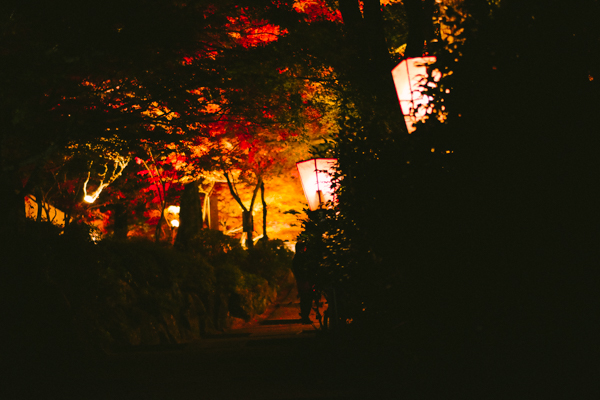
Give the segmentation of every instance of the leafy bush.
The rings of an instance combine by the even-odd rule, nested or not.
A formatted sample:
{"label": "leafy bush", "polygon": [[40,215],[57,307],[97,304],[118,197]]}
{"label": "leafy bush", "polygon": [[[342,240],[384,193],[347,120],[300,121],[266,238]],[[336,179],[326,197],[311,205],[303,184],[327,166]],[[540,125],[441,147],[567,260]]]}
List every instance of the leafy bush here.
{"label": "leafy bush", "polygon": [[241,318],[248,319],[255,315],[262,314],[266,309],[270,302],[273,301],[276,295],[276,290],[274,286],[270,285],[266,279],[254,274],[249,273],[245,273],[239,283],[234,295],[230,298],[235,299],[239,302],[238,306],[240,307],[242,312],[240,316]]}
{"label": "leafy bush", "polygon": [[290,271],[293,253],[287,249],[281,240],[259,241],[252,249],[244,250],[238,240],[225,235],[219,231],[204,229],[190,240],[189,252],[205,258],[214,268],[216,279],[216,288],[219,292],[227,295],[229,299],[229,310],[233,316],[247,320],[257,314],[261,314],[276,294],[277,285]]}
{"label": "leafy bush", "polygon": [[227,264],[236,265],[241,265],[246,256],[246,253],[238,240],[225,235],[219,231],[207,229],[202,229],[199,233],[193,236],[190,241],[188,253],[198,255],[206,259],[212,265],[216,267]]}
{"label": "leafy bush", "polygon": [[270,285],[277,285],[280,280],[285,277],[290,270],[293,257],[293,253],[287,248],[281,240],[271,240],[267,241],[260,241],[252,248],[248,250],[248,256],[242,266],[243,270],[262,277],[267,280]]}
{"label": "leafy bush", "polygon": [[[16,355],[21,351],[36,353],[50,351],[64,353],[71,347],[105,348],[121,344],[180,340],[183,333],[169,321],[180,320],[193,307],[205,313],[194,317],[210,319],[213,315],[205,310],[214,302],[212,298],[216,280],[213,268],[199,255],[185,254],[144,241],[116,242],[105,240],[95,244],[90,240],[89,229],[85,226],[74,226],[62,235],[58,229],[48,224],[27,223],[23,232],[4,237],[2,243],[3,254],[9,261],[2,270],[2,300],[5,305],[3,319],[12,322],[6,333]],[[204,321],[203,326],[210,329],[212,321]],[[150,327],[154,332],[144,333]],[[197,304],[191,304],[192,297]]]}
{"label": "leafy bush", "polygon": [[263,312],[276,295],[276,281],[288,271],[291,254],[279,241],[261,243],[251,252],[244,251],[238,242],[218,232],[204,231],[195,240],[194,251],[184,252],[145,240],[115,241],[106,239],[96,243],[90,239],[90,229],[84,225],[72,225],[64,234],[52,224],[28,222],[23,231],[2,236],[1,247],[6,262],[0,272],[0,300],[4,303],[2,318],[10,323],[3,333],[2,343],[10,343],[11,350],[4,352],[6,361],[22,365],[25,371],[39,357],[52,359],[59,363],[66,357],[72,358],[130,345],[174,343],[200,337],[207,332],[227,328],[230,315],[246,319]]}

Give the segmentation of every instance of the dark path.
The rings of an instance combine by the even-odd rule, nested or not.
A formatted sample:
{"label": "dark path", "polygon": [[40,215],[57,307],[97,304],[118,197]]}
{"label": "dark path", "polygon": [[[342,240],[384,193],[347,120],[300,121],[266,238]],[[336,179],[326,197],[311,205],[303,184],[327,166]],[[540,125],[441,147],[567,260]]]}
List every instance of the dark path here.
{"label": "dark path", "polygon": [[93,371],[82,373],[79,377],[55,382],[56,386],[50,391],[40,388],[40,398],[49,398],[43,394],[59,393],[56,398],[99,399],[329,399],[353,399],[372,398],[361,393],[358,377],[346,363],[340,363],[325,339],[321,338],[314,326],[301,324],[298,316],[299,306],[295,290],[291,290],[272,310],[269,316],[250,325],[206,338],[189,344],[158,348],[146,348],[111,355],[106,361],[93,367]]}

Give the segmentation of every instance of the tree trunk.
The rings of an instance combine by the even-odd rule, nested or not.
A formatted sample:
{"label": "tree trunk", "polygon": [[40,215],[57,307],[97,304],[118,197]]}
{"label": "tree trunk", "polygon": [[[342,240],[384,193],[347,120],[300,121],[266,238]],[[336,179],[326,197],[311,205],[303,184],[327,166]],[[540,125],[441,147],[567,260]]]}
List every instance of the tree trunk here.
{"label": "tree trunk", "polygon": [[254,228],[253,221],[253,216],[251,211],[243,211],[242,217],[243,221],[243,232],[246,233],[246,246],[250,248],[253,247],[253,232]]}
{"label": "tree trunk", "polygon": [[207,195],[205,205],[209,209],[205,211],[208,215],[208,228],[212,230],[220,230],[219,220],[218,203],[218,196],[213,186],[213,190]]}
{"label": "tree trunk", "polygon": [[267,233],[267,204],[265,200],[264,194],[265,190],[264,181],[263,181],[260,186],[261,192],[261,198],[263,209],[263,238],[265,241],[269,239]]}
{"label": "tree trunk", "polygon": [[163,210],[159,219],[155,230],[155,243],[157,243],[160,241],[162,224],[163,220],[163,216],[164,210]]}
{"label": "tree trunk", "polygon": [[224,173],[226,178],[230,192],[243,211],[242,213],[243,219],[243,231],[247,234],[246,245],[249,248],[253,247],[253,221],[252,214],[257,194],[260,187],[263,181],[261,176],[258,177],[257,183],[254,189],[250,207],[247,209],[244,205],[235,188],[233,183],[229,177],[229,173]]}
{"label": "tree trunk", "polygon": [[434,7],[434,0],[404,0],[403,2],[408,21],[408,27],[409,33],[405,53],[405,57],[420,57],[424,55],[425,47],[426,43],[430,42],[434,37],[433,17]]}
{"label": "tree trunk", "polygon": [[36,222],[38,222],[38,223],[42,221],[43,203],[42,198],[42,192],[40,186],[36,187],[34,192],[35,192],[37,208]]}
{"label": "tree trunk", "polygon": [[259,177],[256,185],[254,189],[252,198],[251,203],[249,209],[249,223],[247,229],[247,240],[246,244],[248,248],[252,248],[254,243],[253,238],[254,225],[253,224],[253,215],[252,215],[255,202],[258,191],[262,183],[262,177]]}
{"label": "tree trunk", "polygon": [[[162,190],[158,190],[159,197],[160,201],[160,218],[157,225],[157,229],[155,233],[155,242],[157,243],[160,241],[160,237],[162,232],[162,228],[163,220],[165,220],[165,213],[167,201],[166,196],[166,183],[160,178],[160,183]],[[157,169],[157,176],[160,177],[160,175]],[[158,188],[158,182],[157,185]],[[168,228],[171,229],[171,227]]]}
{"label": "tree trunk", "polygon": [[354,62],[349,66],[348,77],[357,94],[353,100],[361,110],[362,115],[372,115],[375,111],[391,120],[396,120],[402,116],[391,73],[393,66],[387,45],[383,28],[383,17],[379,0],[365,0],[362,14],[357,0],[339,0],[339,7],[344,23],[347,50],[354,55]]}
{"label": "tree trunk", "polygon": [[177,234],[174,245],[181,250],[189,249],[193,238],[200,233],[203,228],[202,211],[202,202],[200,198],[199,187],[200,181],[195,181],[185,185],[183,192],[180,199],[179,227],[177,229]]}
{"label": "tree trunk", "polygon": [[122,203],[118,203],[114,205],[113,213],[114,211],[113,230],[113,238],[116,240],[126,240],[128,232],[128,220],[127,209]]}

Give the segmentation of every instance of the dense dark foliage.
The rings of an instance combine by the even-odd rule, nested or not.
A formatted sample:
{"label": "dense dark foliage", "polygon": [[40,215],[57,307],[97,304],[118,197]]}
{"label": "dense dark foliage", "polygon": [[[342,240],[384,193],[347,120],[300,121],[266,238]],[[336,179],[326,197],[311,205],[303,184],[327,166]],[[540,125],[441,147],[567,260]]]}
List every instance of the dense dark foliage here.
{"label": "dense dark foliage", "polygon": [[277,294],[278,286],[290,270],[291,253],[278,242],[267,242],[256,247],[253,253],[247,254],[237,242],[217,232],[205,231],[203,236],[196,239],[197,248],[194,252],[182,252],[144,240],[92,242],[87,226],[72,224],[62,235],[59,228],[47,223],[30,222],[22,234],[2,235],[1,248],[4,259],[11,261],[3,264],[0,290],[4,325],[1,340],[4,366],[9,366],[13,375],[50,376],[98,358],[106,351],[117,351],[136,345],[170,345],[186,342],[227,328],[232,322],[232,317],[248,319],[263,312]]}
{"label": "dense dark foliage", "polygon": [[337,149],[341,175],[338,212],[318,224],[326,235],[314,237],[328,248],[322,267],[337,270],[334,281],[344,298],[346,331],[396,343],[414,376],[413,388],[423,384],[422,391],[450,390],[482,397],[519,393],[586,393],[598,378],[598,348],[593,339],[598,336],[598,229],[600,218],[594,184],[599,178],[595,113],[599,104],[597,79],[600,57],[594,25],[600,15],[597,1],[589,1],[567,6],[554,2],[500,1],[498,6],[482,1],[465,1],[461,8],[447,10],[448,24],[462,28],[451,43],[442,41],[429,47],[438,57],[437,67],[446,75],[433,93],[438,113],[444,105],[445,125],[432,118],[409,136],[378,110],[366,114],[350,96],[343,118]]}

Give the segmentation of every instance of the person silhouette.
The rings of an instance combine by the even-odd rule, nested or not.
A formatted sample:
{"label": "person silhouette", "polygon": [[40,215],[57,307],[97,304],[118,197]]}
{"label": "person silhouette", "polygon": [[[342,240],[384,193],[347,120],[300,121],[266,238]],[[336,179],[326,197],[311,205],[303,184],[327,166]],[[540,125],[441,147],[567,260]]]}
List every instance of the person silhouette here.
{"label": "person silhouette", "polygon": [[310,315],[314,296],[313,291],[313,286],[308,269],[309,260],[307,252],[308,248],[307,243],[303,241],[298,241],[296,244],[296,252],[293,260],[292,269],[297,283],[298,295],[300,299],[300,316],[303,324],[311,324]]}

